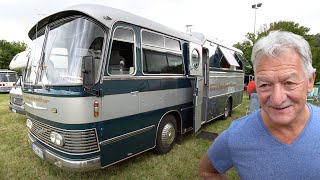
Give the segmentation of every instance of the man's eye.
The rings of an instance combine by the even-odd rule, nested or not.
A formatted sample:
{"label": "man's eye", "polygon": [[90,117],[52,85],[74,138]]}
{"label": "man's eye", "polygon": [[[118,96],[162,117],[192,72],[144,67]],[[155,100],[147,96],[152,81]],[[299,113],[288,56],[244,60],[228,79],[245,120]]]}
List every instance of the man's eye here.
{"label": "man's eye", "polygon": [[286,87],[287,86],[291,86],[296,85],[296,83],[290,82],[285,82]]}
{"label": "man's eye", "polygon": [[260,88],[265,88],[271,86],[268,84],[262,84],[261,83]]}
{"label": "man's eye", "polygon": [[292,82],[288,81],[289,82],[285,82],[284,86],[288,89],[295,89],[297,87],[297,83]]}

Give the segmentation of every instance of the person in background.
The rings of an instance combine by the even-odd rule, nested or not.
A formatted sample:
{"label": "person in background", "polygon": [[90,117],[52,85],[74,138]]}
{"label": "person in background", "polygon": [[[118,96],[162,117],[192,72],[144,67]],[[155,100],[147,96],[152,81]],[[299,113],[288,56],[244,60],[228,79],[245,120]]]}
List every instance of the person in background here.
{"label": "person in background", "polygon": [[256,93],[256,85],[254,80],[253,80],[249,82],[247,87],[246,92],[247,96],[249,96],[250,98],[251,93]]}
{"label": "person in background", "polygon": [[320,108],[306,102],[308,92],[312,90],[315,78],[315,70],[312,66],[312,56],[308,42],[300,36],[289,32],[279,31],[273,31],[267,36],[259,40],[254,46],[252,54],[253,65],[258,96],[262,108],[254,112],[233,122],[228,129],[221,134],[210,147],[201,160],[199,164],[199,176],[204,179],[222,179],[226,178],[224,174],[232,167],[237,171],[241,179],[320,179]]}

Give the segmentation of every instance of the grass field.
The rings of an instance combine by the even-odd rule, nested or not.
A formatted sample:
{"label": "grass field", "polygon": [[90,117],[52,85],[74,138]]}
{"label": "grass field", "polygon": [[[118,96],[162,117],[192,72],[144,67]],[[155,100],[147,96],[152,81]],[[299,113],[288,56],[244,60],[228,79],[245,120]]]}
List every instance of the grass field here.
{"label": "grass field", "polygon": [[[8,107],[9,101],[9,94],[0,94],[0,179],[131,179],[199,179],[197,175],[198,162],[204,153],[205,153],[212,142],[207,140],[199,139],[193,134],[188,134],[184,136],[182,144],[176,144],[172,151],[164,155],[157,155],[150,151],[134,157],[130,159],[107,168],[90,172],[80,173],[66,172],[38,158],[32,151],[27,140],[27,135],[28,131],[26,125],[26,117],[21,115],[10,112]],[[226,120],[217,120],[203,126],[200,130],[215,132],[220,134],[223,130],[227,128],[233,120],[245,115],[245,108],[249,101],[245,95],[242,105],[232,111],[232,116]],[[234,170],[230,170],[227,174],[228,179],[240,179]]]}

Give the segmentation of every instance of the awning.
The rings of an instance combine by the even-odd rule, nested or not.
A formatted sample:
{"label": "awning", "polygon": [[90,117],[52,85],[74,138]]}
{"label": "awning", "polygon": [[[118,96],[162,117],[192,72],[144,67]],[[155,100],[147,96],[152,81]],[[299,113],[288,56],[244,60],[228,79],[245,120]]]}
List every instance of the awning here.
{"label": "awning", "polygon": [[229,64],[230,65],[232,65],[238,67],[240,66],[237,61],[233,55],[230,50],[220,46],[220,49],[225,57]]}

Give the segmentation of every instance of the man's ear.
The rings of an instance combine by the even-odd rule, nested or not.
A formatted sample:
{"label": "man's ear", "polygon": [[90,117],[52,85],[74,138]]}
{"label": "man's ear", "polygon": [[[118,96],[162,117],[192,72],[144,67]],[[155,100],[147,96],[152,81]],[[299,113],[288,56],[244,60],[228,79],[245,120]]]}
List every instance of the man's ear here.
{"label": "man's ear", "polygon": [[315,80],[315,73],[313,73],[310,77],[308,81],[308,93],[312,92]]}

